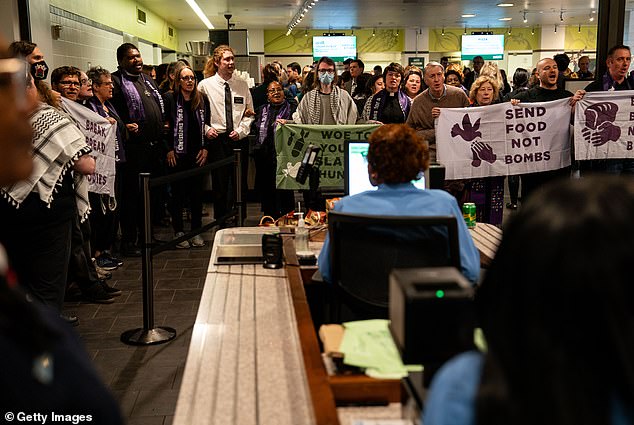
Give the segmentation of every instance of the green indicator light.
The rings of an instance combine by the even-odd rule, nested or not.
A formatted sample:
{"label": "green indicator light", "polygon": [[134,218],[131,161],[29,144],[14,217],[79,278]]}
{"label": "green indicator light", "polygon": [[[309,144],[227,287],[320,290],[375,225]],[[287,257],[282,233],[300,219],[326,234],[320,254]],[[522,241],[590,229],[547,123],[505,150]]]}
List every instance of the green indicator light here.
{"label": "green indicator light", "polygon": [[436,297],[439,298],[443,298],[445,296],[445,292],[442,290],[437,290],[436,293]]}

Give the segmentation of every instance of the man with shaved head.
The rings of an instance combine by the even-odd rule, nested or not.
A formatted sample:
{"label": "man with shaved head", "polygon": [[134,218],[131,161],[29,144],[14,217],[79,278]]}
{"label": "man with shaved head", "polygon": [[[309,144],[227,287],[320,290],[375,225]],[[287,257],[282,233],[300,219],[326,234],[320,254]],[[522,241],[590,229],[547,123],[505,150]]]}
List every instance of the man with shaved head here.
{"label": "man with shaved head", "polygon": [[[518,93],[512,98],[520,100],[523,103],[546,102],[572,97],[573,93],[564,89],[559,88],[557,84],[559,75],[557,64],[552,58],[544,58],[537,63],[537,73],[539,80],[539,86]],[[570,176],[570,167],[565,167],[558,170],[534,173],[522,174],[522,199],[524,203],[529,195],[537,188],[554,179]]]}

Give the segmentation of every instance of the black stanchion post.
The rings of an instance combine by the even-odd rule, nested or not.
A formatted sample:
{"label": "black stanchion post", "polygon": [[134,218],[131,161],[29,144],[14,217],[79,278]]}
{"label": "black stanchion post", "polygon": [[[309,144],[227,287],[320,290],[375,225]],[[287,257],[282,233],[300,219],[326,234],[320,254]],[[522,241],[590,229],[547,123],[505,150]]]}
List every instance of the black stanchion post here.
{"label": "black stanchion post", "polygon": [[153,272],[152,256],[151,249],[152,237],[150,203],[150,189],[149,187],[150,173],[141,173],[139,176],[142,195],[143,195],[143,208],[144,218],[142,262],[143,298],[143,328],[139,328],[126,331],[121,335],[121,341],[127,344],[136,345],[149,345],[160,344],[171,340],[175,338],[176,332],[173,328],[165,327],[154,327]]}
{"label": "black stanchion post", "polygon": [[236,198],[237,214],[237,222],[239,227],[243,227],[243,212],[242,187],[242,154],[241,149],[234,149],[235,181]]}

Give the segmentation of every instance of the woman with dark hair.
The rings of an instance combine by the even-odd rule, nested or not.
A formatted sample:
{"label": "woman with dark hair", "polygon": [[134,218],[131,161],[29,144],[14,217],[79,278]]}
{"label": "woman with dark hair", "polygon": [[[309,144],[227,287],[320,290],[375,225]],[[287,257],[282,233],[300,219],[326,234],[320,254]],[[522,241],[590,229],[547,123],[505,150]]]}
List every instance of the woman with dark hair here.
{"label": "woman with dark hair", "polygon": [[371,96],[384,89],[384,81],[382,73],[381,75],[374,75],[367,80],[366,87],[366,94],[368,98]]}
{"label": "woman with dark hair", "polygon": [[251,92],[254,108],[256,112],[259,108],[267,103],[267,89],[269,84],[274,81],[280,81],[279,71],[277,66],[271,63],[265,65],[262,71],[263,83],[251,89]]}
{"label": "woman with dark hair", "polygon": [[[419,190],[410,181],[417,179],[429,166],[429,152],[427,143],[409,126],[402,124],[388,124],[380,127],[372,133],[369,139],[370,146],[367,155],[369,180],[378,189],[343,198],[334,205],[335,211],[385,216],[429,216],[452,215],[457,218],[462,272],[469,281],[476,282],[479,276],[479,255],[462,217],[462,213],[453,197],[443,190]],[[329,238],[327,236],[319,257],[319,269],[325,281],[329,281],[331,274]]]}
{"label": "woman with dark hair", "polygon": [[468,91],[464,86],[462,82],[462,78],[461,74],[457,71],[453,69],[450,69],[445,72],[445,83],[452,86],[462,89],[468,97],[469,93]]}
{"label": "woman with dark hair", "polygon": [[[523,68],[517,68],[513,76],[513,91],[508,94],[504,97],[504,101],[507,102],[513,98],[519,93],[523,91],[528,90],[528,86],[530,77],[529,71]],[[521,177],[520,175],[508,175],[508,181],[510,202],[506,204],[506,207],[512,210],[516,210],[518,207],[519,188]]]}
{"label": "woman with dark hair", "polygon": [[405,123],[408,117],[411,101],[403,89],[401,89],[401,82],[403,78],[403,69],[401,65],[397,63],[392,63],[385,67],[383,75],[385,84],[385,88],[372,96],[366,102],[362,116],[364,120],[372,122],[378,122],[383,124],[392,123]]}
{"label": "woman with dark hair", "polygon": [[[193,70],[185,65],[175,74],[174,83],[174,90],[165,94],[164,99],[168,128],[166,134],[167,152],[167,163],[173,173],[203,166],[207,161],[208,152],[207,147],[210,136],[211,130],[205,131],[205,123],[209,122],[210,109],[207,98],[197,88],[197,82]],[[189,198],[191,213],[191,230],[202,227],[202,199],[203,183],[202,176],[196,176],[185,179],[171,182],[172,193],[171,212],[173,226],[176,238],[184,235],[183,228],[182,209],[185,202],[185,198]],[[180,242],[176,247],[183,248],[204,246],[204,241],[200,235],[196,235],[191,240]]]}
{"label": "woman with dark hair", "polygon": [[256,170],[256,191],[260,195],[262,214],[277,218],[292,210],[294,206],[294,195],[292,190],[276,190],[276,175],[277,163],[274,137],[277,126],[290,120],[298,105],[293,101],[289,101],[285,98],[283,86],[278,81],[271,81],[267,87],[268,104],[263,105],[257,110],[254,125],[256,141],[254,151]]}
{"label": "woman with dark hair", "polygon": [[415,70],[410,70],[405,76],[403,80],[401,89],[407,94],[411,101],[422,91],[422,72]]}
{"label": "woman with dark hair", "polygon": [[486,353],[468,352],[455,357],[439,371],[432,383],[423,418],[424,425],[531,424],[583,425],[598,424],[633,424],[634,419],[634,287],[631,283],[631,272],[634,256],[631,246],[634,234],[631,212],[634,207],[634,185],[631,180],[601,175],[577,180],[562,180],[539,190],[509,222],[492,265],[476,295],[476,309],[488,348]]}

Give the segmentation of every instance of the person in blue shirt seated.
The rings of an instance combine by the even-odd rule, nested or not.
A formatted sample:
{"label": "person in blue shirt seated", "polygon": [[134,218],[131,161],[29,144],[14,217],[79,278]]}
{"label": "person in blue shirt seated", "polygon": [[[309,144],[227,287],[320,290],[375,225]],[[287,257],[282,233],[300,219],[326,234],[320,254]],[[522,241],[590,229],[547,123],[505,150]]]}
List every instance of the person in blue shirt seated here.
{"label": "person in blue shirt seated", "polygon": [[[386,124],[374,131],[369,139],[369,147],[367,155],[369,179],[373,186],[378,186],[378,190],[365,192],[343,198],[335,204],[334,210],[349,213],[358,213],[382,216],[435,216],[452,215],[456,217],[458,226],[461,266],[463,275],[473,283],[477,282],[480,270],[480,257],[466,226],[455,198],[448,193],[441,190],[420,190],[410,182],[419,178],[421,174],[429,167],[429,153],[427,143],[409,126],[402,124]],[[319,270],[324,280],[331,283],[331,273],[329,237],[327,236],[318,260]]]}
{"label": "person in blue shirt seated", "polygon": [[632,280],[634,225],[634,183],[629,179],[603,176],[564,181],[545,187],[526,203],[505,229],[504,237],[491,267],[475,296],[477,312],[488,346],[488,353],[470,352],[459,355],[443,366],[433,380],[423,415],[424,425],[527,424],[579,425],[584,424],[634,425],[634,286]]}

